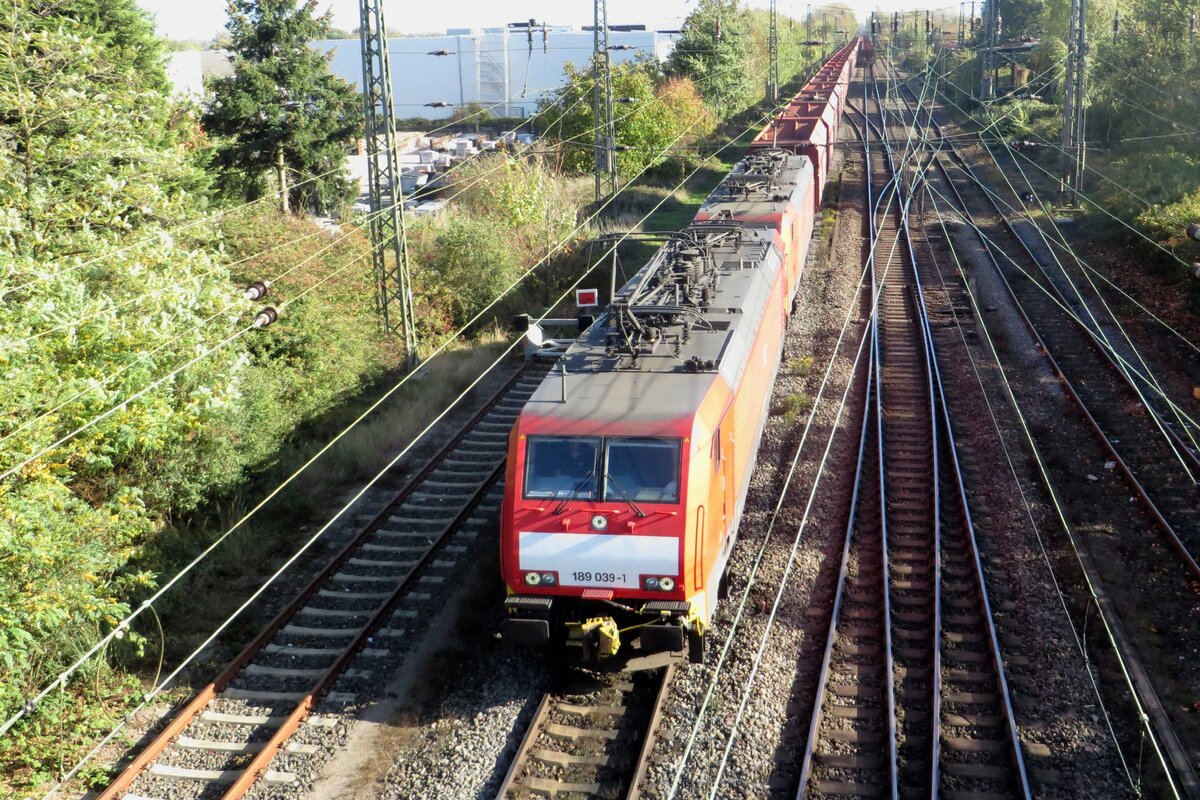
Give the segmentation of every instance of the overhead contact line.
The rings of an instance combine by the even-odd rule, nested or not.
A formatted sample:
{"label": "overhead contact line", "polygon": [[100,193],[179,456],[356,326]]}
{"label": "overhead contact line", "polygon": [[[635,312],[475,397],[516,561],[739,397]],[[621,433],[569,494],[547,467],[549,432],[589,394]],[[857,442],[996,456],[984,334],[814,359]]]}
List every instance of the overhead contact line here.
{"label": "overhead contact line", "polygon": [[[1021,422],[1039,469],[1047,485],[1057,515],[1067,534],[1105,628],[1105,633],[1112,647],[1138,713],[1144,735],[1149,737],[1173,795],[1179,797],[1179,791],[1167,763],[1168,757],[1179,772],[1184,786],[1196,786],[1195,778],[1180,748],[1174,732],[1140,663],[1128,649],[1128,643],[1116,620],[1109,619],[1110,602],[1099,585],[1089,558],[1076,541],[1074,532],[1067,521],[1061,502],[1006,376],[1001,370],[1011,403]],[[985,244],[984,251],[1002,279],[1035,340],[1040,342],[1037,332],[1000,268],[996,250],[1015,265],[1015,261],[980,229],[947,169],[938,158],[932,164],[948,183],[957,198],[951,201],[927,181],[925,185],[933,197],[942,197],[950,207],[962,211],[966,223]],[[1047,348],[1042,345],[1041,350],[1059,376],[1064,386],[1095,432],[1100,433],[1093,420],[1072,386],[1055,363]],[[969,292],[978,320],[983,324],[974,292]],[[1123,463],[1101,433],[1100,438],[1119,463]],[[991,196],[975,178],[974,183],[985,197]],[[999,358],[989,336],[988,341],[995,359]],[[1136,490],[1138,483],[1127,473]],[[1158,513],[1151,503],[1149,508],[1154,515]]]}

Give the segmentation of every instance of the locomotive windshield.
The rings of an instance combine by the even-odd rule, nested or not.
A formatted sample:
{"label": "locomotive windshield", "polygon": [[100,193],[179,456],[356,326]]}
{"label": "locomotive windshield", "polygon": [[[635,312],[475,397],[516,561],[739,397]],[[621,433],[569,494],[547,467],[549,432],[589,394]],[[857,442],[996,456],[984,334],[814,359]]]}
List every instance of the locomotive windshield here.
{"label": "locomotive windshield", "polygon": [[534,436],[529,438],[526,457],[525,497],[530,498],[565,498],[593,500],[597,498],[599,481],[598,466],[601,443],[600,438]]}
{"label": "locomotive windshield", "polygon": [[634,501],[676,503],[679,497],[680,443],[678,439],[632,437],[606,439],[605,462],[604,501]]}
{"label": "locomotive windshield", "polygon": [[528,438],[524,494],[526,498],[552,498],[564,500],[602,500],[612,502],[633,502],[678,503],[681,445],[679,439],[644,437],[610,437],[603,440],[597,437],[532,436]]}

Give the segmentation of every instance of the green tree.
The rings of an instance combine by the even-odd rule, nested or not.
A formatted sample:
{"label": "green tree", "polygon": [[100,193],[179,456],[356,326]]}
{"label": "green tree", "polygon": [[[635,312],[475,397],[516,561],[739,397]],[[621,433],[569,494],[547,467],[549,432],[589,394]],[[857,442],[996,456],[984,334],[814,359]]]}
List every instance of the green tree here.
{"label": "green tree", "polygon": [[815,38],[824,40],[831,45],[837,40],[836,31],[843,31],[847,38],[854,35],[857,25],[856,15],[849,5],[843,2],[821,4],[817,10],[811,12],[805,19],[806,30],[810,28]]}
{"label": "green tree", "polygon": [[[612,70],[613,96],[624,101],[614,108],[614,124],[617,149],[618,175],[630,176],[662,161],[666,156],[665,150],[675,141],[682,146],[712,130],[712,119],[691,80],[684,77],[664,78],[652,62],[636,61],[615,66]],[[551,102],[568,111],[560,115],[552,110],[547,116],[558,120],[546,131],[550,137],[564,143],[564,164],[568,169],[579,172],[589,172],[594,162],[592,132],[595,126],[591,100],[594,83],[590,72],[579,72],[569,63],[565,69],[566,81],[558,95]]]}
{"label": "green tree", "polygon": [[[195,483],[215,480],[200,451],[213,452],[202,432],[237,395],[241,363],[236,350],[218,355],[58,446],[56,442],[203,349],[226,337],[243,307],[207,243],[213,232],[197,222],[204,207],[205,178],[194,159],[202,143],[193,120],[171,105],[162,91],[166,83],[146,19],[131,0],[4,1],[0,40],[0,316],[0,368],[6,399],[0,412],[0,469],[10,470],[47,446],[53,449],[0,483],[0,716],[123,611],[127,591],[148,578],[124,573],[127,561],[161,514],[194,493]],[[184,481],[155,483],[145,491],[129,488],[164,462]]]}
{"label": "green tree", "polygon": [[749,21],[746,11],[737,0],[701,0],[684,21],[681,35],[668,61],[667,70],[669,74],[687,77],[694,81],[706,103],[719,116],[724,117],[743,109],[760,97],[765,74],[754,74],[748,69],[750,58]]}
{"label": "green tree", "polygon": [[337,212],[353,192],[343,167],[348,146],[360,129],[361,102],[351,85],[329,73],[328,63],[333,54],[322,55],[309,48],[310,41],[328,38],[332,30],[329,13],[316,16],[317,0],[234,0],[229,5],[230,19],[227,26],[232,42],[234,75],[211,80],[212,100],[202,120],[207,131],[220,138],[215,159],[223,171],[218,182],[229,194],[254,199],[266,192],[269,178],[283,172],[289,186],[288,199],[291,209],[313,209],[325,213]]}

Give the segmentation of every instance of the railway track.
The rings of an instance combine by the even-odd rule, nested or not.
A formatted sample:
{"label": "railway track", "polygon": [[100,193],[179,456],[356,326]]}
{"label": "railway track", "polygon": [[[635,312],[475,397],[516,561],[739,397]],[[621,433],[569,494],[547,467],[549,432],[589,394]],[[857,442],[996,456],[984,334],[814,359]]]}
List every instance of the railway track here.
{"label": "railway track", "polygon": [[[903,219],[904,245],[913,267],[914,288],[910,295],[923,333],[934,412],[935,531],[937,552],[930,563],[935,575],[935,631],[933,735],[931,793],[949,798],[990,796],[1031,798],[1032,792],[1017,728],[1008,678],[978,546],[976,531],[953,429],[953,423],[926,301],[926,285],[937,275],[931,249],[914,247],[916,238],[910,227],[912,207]],[[925,138],[915,113],[911,118],[899,117],[904,130],[917,129],[917,139]],[[876,84],[876,103],[881,104]]]}
{"label": "railway track", "polygon": [[[1122,369],[1101,343],[1078,302],[1070,302],[963,157],[951,143],[933,163],[961,210],[982,225],[989,220],[1000,223],[990,227],[989,255],[1003,283],[1053,369],[1110,456],[1114,467],[1120,470],[1152,519],[1156,522],[1185,568],[1195,577],[1200,577],[1200,460],[1181,438],[1166,412],[1155,408],[1144,382]],[[946,143],[942,127],[934,120],[935,133]],[[911,88],[900,82],[901,92],[911,94]]]}
{"label": "railway track", "polygon": [[432,588],[454,578],[457,558],[498,511],[508,432],[547,369],[545,363],[527,363],[400,492],[382,506],[323,569],[219,675],[174,716],[166,726],[99,796],[99,800],[114,798],[238,798],[259,783],[288,784],[297,780],[285,761],[313,756],[318,749],[293,738],[306,718],[309,725],[334,725],[335,716],[311,716],[320,701],[331,707],[352,703],[377,670],[383,675],[405,649],[407,626],[419,616]]}
{"label": "railway track", "polygon": [[[1118,467],[1146,514],[1166,536],[1176,557],[1187,569],[1176,576],[1180,584],[1192,584],[1184,593],[1194,598],[1195,561],[1186,531],[1196,534],[1196,501],[1182,498],[1196,489],[1181,466],[1193,458],[1173,431],[1139,396],[1135,381],[1105,353],[1094,330],[1082,321],[1078,304],[1074,304],[1075,319],[1063,309],[1072,307],[1032,250],[1009,221],[990,192],[958,152],[931,114],[921,114],[942,144],[929,162],[932,168],[931,179],[940,178],[946,190],[940,203],[954,208],[974,225],[987,226],[991,241],[980,236],[987,257],[1039,349],[1105,454],[1108,468]],[[1148,652],[1136,653],[1119,617],[1106,623],[1141,700],[1174,772],[1171,792],[1200,797],[1200,785],[1165,706],[1160,700],[1142,658],[1161,658],[1157,650],[1179,651],[1163,643],[1153,642]],[[1154,576],[1166,557],[1154,551],[1158,545],[1142,536],[1138,543],[1117,548],[1128,561],[1130,575]],[[1127,506],[1107,523],[1137,536],[1144,524]],[[940,269],[934,252],[955,250],[945,240],[926,243],[932,258],[931,275]],[[898,81],[906,112],[914,117],[915,92]],[[1081,565],[1093,586],[1100,585],[1092,559],[1081,556]],[[1159,597],[1154,603],[1177,603],[1168,587],[1148,592]],[[1126,613],[1137,619],[1147,612],[1135,610],[1147,592]],[[1180,601],[1185,616],[1193,613],[1194,603]],[[957,275],[938,276],[943,284],[957,283]],[[1095,527],[1084,513],[1079,526]],[[1097,602],[1108,605],[1102,588]]]}
{"label": "railway track", "polygon": [[496,796],[497,800],[539,797],[595,798],[637,800],[665,698],[675,667],[603,678],[570,669],[558,678],[558,685],[543,696]]}
{"label": "railway track", "polygon": [[[864,414],[859,463],[820,681],[820,695],[810,726],[797,797],[876,796],[1031,797],[962,472],[960,468],[928,318],[923,305],[922,261],[912,246],[906,215],[899,210],[906,192],[901,188],[899,200],[875,214],[870,235],[875,245],[872,269],[877,301],[869,401]],[[892,179],[904,168],[889,139],[877,91],[863,102],[879,121],[863,120],[880,132],[883,145],[869,152],[868,205],[898,188]]]}

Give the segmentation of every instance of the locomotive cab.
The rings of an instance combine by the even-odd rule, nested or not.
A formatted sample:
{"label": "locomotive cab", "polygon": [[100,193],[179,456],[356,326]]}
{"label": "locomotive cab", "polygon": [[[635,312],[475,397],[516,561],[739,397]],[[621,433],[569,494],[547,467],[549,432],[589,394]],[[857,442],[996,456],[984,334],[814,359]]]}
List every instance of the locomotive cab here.
{"label": "locomotive cab", "polygon": [[683,537],[688,436],[646,435],[613,427],[583,435],[536,431],[543,427],[536,419],[516,429],[512,451],[516,456],[510,469],[513,490],[507,493],[502,517],[507,545],[502,565],[509,592],[501,638],[520,644],[550,644],[583,662],[609,660],[622,666],[657,654],[659,662],[692,651],[694,659],[701,655],[698,622],[682,567],[685,557]]}

